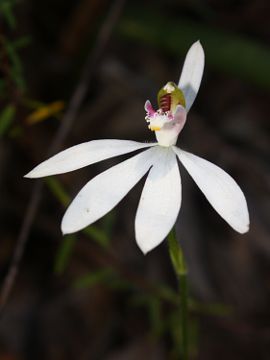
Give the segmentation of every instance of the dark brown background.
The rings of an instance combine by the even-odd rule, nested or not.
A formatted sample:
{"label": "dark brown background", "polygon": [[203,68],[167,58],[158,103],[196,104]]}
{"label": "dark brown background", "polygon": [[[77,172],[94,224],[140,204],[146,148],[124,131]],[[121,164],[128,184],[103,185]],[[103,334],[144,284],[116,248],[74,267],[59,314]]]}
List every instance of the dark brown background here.
{"label": "dark brown background", "polygon": [[[127,1],[107,45],[95,63],[86,96],[60,149],[88,140],[102,138],[134,139],[140,141],[153,140],[153,134],[149,132],[144,121],[143,103],[148,97],[154,104],[157,90],[169,80],[178,80],[185,53],[193,42],[200,39],[206,51],[206,66],[201,88],[179,140],[178,145],[221,166],[237,180],[246,195],[251,217],[251,231],[243,236],[236,233],[215,213],[183,169],[183,203],[177,226],[179,238],[183,245],[189,270],[190,295],[197,305],[191,306],[191,359],[270,359],[270,310],[269,167],[270,9],[268,0],[246,1],[190,1],[155,1]],[[0,320],[0,359],[37,359],[41,360],[96,359],[177,359],[177,342],[172,335],[178,329],[176,308],[168,301],[162,301],[152,292],[151,285],[164,284],[176,292],[176,283],[168,257],[166,241],[144,258],[134,242],[134,218],[143,181],[128,195],[111,214],[96,224],[109,236],[109,245],[106,250],[89,236],[79,233],[67,263],[59,271],[59,257],[64,241],[60,232],[60,222],[66,206],[62,206],[46,184],[42,191],[42,200],[36,213],[16,280]],[[23,175],[43,160],[61,122],[63,112],[30,126],[27,119],[34,112],[33,100],[48,104],[59,100],[64,101],[67,109],[88,53],[92,53],[105,20],[113,2],[105,0],[56,1],[25,0],[15,3],[12,10],[17,26],[8,25],[5,14],[1,12],[1,85],[1,109],[11,104],[16,111],[13,122],[1,138],[0,147],[0,238],[1,242],[0,263],[2,282],[6,276],[35,181],[23,179]],[[117,158],[56,178],[71,197],[92,177],[121,160]],[[5,44],[13,42],[26,35],[30,41],[17,52],[21,70],[14,75],[12,71],[14,65]],[[75,287],[87,275],[89,281]],[[109,266],[109,275],[99,275]],[[20,82],[20,75],[25,83],[25,89]]]}

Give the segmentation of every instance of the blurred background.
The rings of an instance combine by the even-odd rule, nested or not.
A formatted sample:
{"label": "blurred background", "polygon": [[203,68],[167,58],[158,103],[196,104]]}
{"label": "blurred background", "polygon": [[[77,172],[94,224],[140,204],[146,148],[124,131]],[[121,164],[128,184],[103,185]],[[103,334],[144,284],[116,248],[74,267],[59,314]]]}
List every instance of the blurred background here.
{"label": "blurred background", "polygon": [[72,236],[62,237],[60,230],[61,219],[70,200],[89,179],[126,157],[114,158],[71,173],[38,181],[23,179],[23,175],[51,154],[81,142],[102,138],[130,139],[151,142],[154,138],[147,128],[143,106],[147,98],[155,105],[157,91],[169,80],[177,82],[186,52],[192,43],[200,39],[206,54],[206,66],[201,88],[177,145],[220,165],[237,180],[246,195],[251,217],[251,230],[243,236],[236,233],[216,214],[182,167],[183,201],[177,225],[177,235],[183,247],[189,272],[189,335],[190,359],[270,359],[270,298],[269,179],[270,3],[266,0],[191,0],[110,1],[106,0],[0,0],[0,230],[0,267],[1,271],[0,308],[0,360],[35,359],[43,360],[96,359],[117,360],[158,359],[179,359],[179,313],[177,298],[177,283],[169,259],[166,241],[145,257],[136,246],[134,236],[134,219],[143,181],[138,184],[112,212],[86,230]]}

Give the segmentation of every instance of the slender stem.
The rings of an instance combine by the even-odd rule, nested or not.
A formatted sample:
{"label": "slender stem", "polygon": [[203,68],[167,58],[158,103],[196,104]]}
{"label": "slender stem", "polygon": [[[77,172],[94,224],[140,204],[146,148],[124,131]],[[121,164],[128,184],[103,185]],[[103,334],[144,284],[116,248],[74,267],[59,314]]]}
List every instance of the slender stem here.
{"label": "slender stem", "polygon": [[188,297],[187,274],[187,270],[182,249],[179,243],[176,238],[175,229],[173,229],[168,236],[169,250],[170,258],[178,280],[180,295],[180,315],[181,337],[181,358],[184,360],[188,360]]}

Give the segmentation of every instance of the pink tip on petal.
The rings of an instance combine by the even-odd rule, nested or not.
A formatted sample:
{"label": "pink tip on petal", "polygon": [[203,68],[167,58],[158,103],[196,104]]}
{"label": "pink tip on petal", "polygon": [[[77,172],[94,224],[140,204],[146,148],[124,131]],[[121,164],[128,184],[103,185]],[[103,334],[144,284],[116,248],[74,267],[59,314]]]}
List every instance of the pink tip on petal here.
{"label": "pink tip on petal", "polygon": [[148,99],[145,104],[144,108],[147,113],[147,115],[152,116],[155,114],[155,111],[152,106],[150,101]]}

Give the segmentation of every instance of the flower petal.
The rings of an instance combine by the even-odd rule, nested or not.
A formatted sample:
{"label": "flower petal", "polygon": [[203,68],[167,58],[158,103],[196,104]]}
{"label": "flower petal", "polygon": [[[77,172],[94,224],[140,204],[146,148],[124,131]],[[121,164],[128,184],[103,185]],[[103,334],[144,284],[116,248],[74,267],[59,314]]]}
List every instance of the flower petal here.
{"label": "flower petal", "polygon": [[135,221],[135,226],[136,240],[139,247],[145,254],[154,248],[162,242],[168,234],[175,222],[180,209],[181,201],[181,182],[179,170],[176,157],[171,148],[164,148],[160,147],[159,150],[160,153],[149,173],[140,199]]}
{"label": "flower petal", "polygon": [[148,170],[153,163],[156,148],[151,148],[135,156],[112,167],[94,178],[85,185],[74,199],[64,215],[61,227],[64,234],[76,232],[91,224],[96,221],[116,206],[120,201],[143,176]]}
{"label": "flower petal", "polygon": [[179,82],[178,87],[183,91],[185,98],[187,112],[190,109],[195,99],[199,89],[203,73],[204,67],[204,51],[199,40],[192,45],[187,54],[185,60]]}
{"label": "flower petal", "polygon": [[40,164],[27,174],[25,177],[32,178],[36,178],[53,175],[69,172],[89,165],[112,157],[128,153],[140,149],[156,145],[156,143],[143,143],[126,140],[115,140],[108,139],[104,140],[96,140],[73,146],[57,154]]}
{"label": "flower petal", "polygon": [[177,105],[176,110],[174,114],[174,120],[177,125],[178,134],[179,133],[182,131],[182,130],[184,126],[186,121],[186,117],[187,113],[185,108],[181,105]]}
{"label": "flower petal", "polygon": [[184,151],[176,147],[172,147],[180,160],[198,186],[212,206],[227,223],[234,229],[240,233],[246,233],[249,229],[249,215],[246,200],[244,195],[240,188],[231,176],[219,167],[208,161],[193,154]]}

